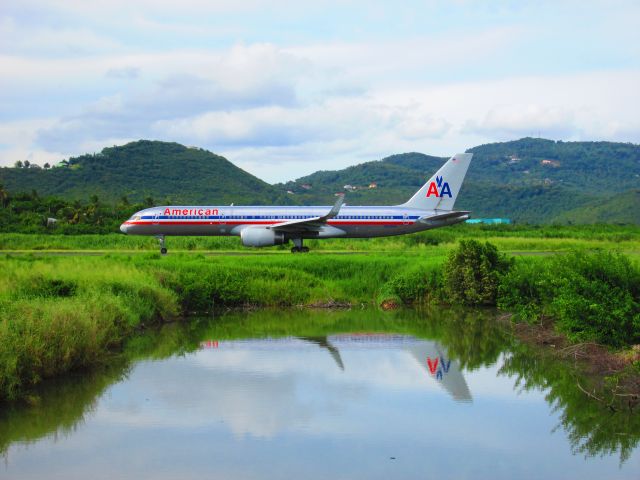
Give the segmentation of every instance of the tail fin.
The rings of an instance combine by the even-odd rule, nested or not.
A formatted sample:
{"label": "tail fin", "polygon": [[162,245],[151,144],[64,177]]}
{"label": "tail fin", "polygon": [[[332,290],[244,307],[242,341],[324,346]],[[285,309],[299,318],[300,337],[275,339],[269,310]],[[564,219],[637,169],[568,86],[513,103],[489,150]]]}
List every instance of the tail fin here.
{"label": "tail fin", "polygon": [[473,154],[469,153],[457,154],[448,160],[429,180],[423,187],[419,190],[405,203],[401,205],[405,207],[426,210],[452,210],[468,168]]}

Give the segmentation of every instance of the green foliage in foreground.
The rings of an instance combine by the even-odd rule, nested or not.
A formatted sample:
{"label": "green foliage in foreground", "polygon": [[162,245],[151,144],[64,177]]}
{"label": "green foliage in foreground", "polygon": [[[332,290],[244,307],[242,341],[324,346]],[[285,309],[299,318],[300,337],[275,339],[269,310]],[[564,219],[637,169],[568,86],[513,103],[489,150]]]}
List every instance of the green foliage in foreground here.
{"label": "green foliage in foreground", "polygon": [[208,312],[217,307],[370,304],[392,298],[397,303],[418,304],[436,301],[455,304],[497,305],[530,320],[544,314],[556,317],[558,327],[574,340],[589,339],[616,346],[640,342],[640,273],[637,265],[621,254],[575,252],[568,255],[518,259],[507,274],[508,262],[489,244],[463,241],[444,268],[447,252],[435,250],[429,255],[386,252],[363,255],[316,254],[300,255],[230,255],[210,256],[177,254],[162,258],[159,254],[109,255],[101,257],[7,256],[0,260],[3,275],[0,279],[0,398],[15,398],[43,378],[100,363],[139,326],[197,312]]}
{"label": "green foliage in foreground", "polygon": [[178,311],[174,293],[158,284],[150,274],[120,263],[104,262],[86,262],[81,259],[67,259],[63,262],[43,262],[25,258],[1,261],[3,274],[0,280],[0,398],[14,398],[26,387],[39,383],[41,379],[103,361],[107,352],[120,344],[134,328],[144,322],[169,318],[176,315]]}
{"label": "green foliage in foreground", "polygon": [[499,303],[500,308],[515,312],[519,318],[532,322],[545,315],[555,318],[557,328],[574,341],[594,341],[618,347],[625,345],[640,343],[640,268],[625,255],[603,251],[591,252],[574,251],[566,255],[545,259],[521,259],[503,280],[500,286]]}
{"label": "green foliage in foreground", "polygon": [[498,288],[501,278],[511,267],[512,260],[499,253],[495,246],[487,242],[482,244],[474,240],[460,241],[459,247],[451,252],[444,266],[444,286],[451,303],[463,305],[486,305],[491,306],[496,304]]}

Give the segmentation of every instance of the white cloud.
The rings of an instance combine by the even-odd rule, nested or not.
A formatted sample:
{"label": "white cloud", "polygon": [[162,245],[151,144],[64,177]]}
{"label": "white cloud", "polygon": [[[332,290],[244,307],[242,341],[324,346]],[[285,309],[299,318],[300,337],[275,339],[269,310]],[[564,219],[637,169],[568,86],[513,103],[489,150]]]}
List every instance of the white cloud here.
{"label": "white cloud", "polygon": [[[616,19],[638,16],[631,3],[609,8],[597,2],[582,10],[581,27],[550,30],[561,21],[548,3],[539,8],[512,6],[497,9],[475,4],[446,5],[436,2],[410,12],[394,8],[396,23],[387,21],[389,10],[381,5],[358,16],[359,3],[329,7],[302,3],[286,6],[280,2],[139,1],[87,2],[76,0],[53,3],[43,0],[4,3],[0,19],[0,105],[0,124],[10,127],[23,120],[35,128],[28,135],[6,136],[0,162],[13,163],[12,154],[70,155],[86,144],[98,149],[118,139],[152,138],[197,145],[228,155],[230,159],[273,182],[311,172],[321,161],[324,168],[336,168],[402,151],[420,151],[444,156],[484,142],[537,134],[566,139],[640,141],[639,99],[640,70],[636,32],[615,30]],[[335,18],[331,28],[316,19]],[[381,21],[394,31],[378,31]]]}
{"label": "white cloud", "polygon": [[471,120],[462,129],[488,136],[496,136],[501,138],[507,136],[532,136],[544,131],[546,136],[550,135],[554,137],[572,136],[575,132],[575,116],[573,112],[565,107],[555,106],[544,106],[533,104],[526,105],[518,104],[511,104],[507,105],[499,105],[490,109],[485,116],[479,123]]}
{"label": "white cloud", "polygon": [[108,69],[105,75],[106,77],[124,79],[132,79],[137,78],[140,72],[139,68],[131,66],[124,66],[122,67],[113,67]]}
{"label": "white cloud", "polygon": [[70,55],[74,56],[108,52],[120,49],[121,45],[113,39],[99,35],[86,28],[68,28],[38,27],[20,24],[10,17],[0,17],[0,52],[10,55],[34,55],[41,58],[48,55]]}

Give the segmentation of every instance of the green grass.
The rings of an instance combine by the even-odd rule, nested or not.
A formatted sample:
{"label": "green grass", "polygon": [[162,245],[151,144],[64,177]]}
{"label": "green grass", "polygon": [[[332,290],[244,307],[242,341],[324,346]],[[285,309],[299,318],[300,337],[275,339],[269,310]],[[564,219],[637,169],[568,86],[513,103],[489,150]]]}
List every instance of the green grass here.
{"label": "green grass", "polygon": [[[434,247],[440,247],[439,253],[449,251],[460,239],[473,239],[490,241],[504,251],[562,251],[577,247],[586,248],[610,248],[632,252],[640,252],[640,228],[629,226],[597,225],[569,226],[489,225],[471,225],[464,224],[408,235],[368,239],[340,239],[314,240],[306,242],[310,249],[324,251],[410,251],[418,253],[432,253]],[[101,235],[73,235],[1,233],[0,238],[0,250],[12,251],[53,250],[67,251],[74,250],[111,251],[156,251],[159,247],[154,237],[132,236],[116,233]],[[288,245],[257,250],[243,247],[239,237],[167,237],[167,244],[170,251],[206,251],[283,252],[290,250]]]}

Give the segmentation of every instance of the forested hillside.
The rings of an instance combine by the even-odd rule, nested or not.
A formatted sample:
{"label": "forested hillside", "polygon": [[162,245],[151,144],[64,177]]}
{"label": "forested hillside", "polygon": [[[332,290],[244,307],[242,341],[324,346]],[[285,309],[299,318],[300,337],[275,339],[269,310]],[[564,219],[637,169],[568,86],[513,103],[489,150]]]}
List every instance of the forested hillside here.
{"label": "forested hillside", "polygon": [[[596,222],[638,223],[638,195],[634,193],[640,187],[640,145],[606,142],[558,142],[541,139],[525,138],[516,141],[478,146],[467,151],[475,154],[456,207],[472,210],[475,217],[506,217],[520,222],[548,223],[556,221],[585,223]],[[352,204],[395,204],[405,202],[446,159],[417,153],[406,153],[332,172],[322,171],[282,185],[282,189],[294,192],[303,203],[317,203],[331,193],[346,191],[348,202]]]}
{"label": "forested hillside", "polygon": [[32,166],[19,168],[0,168],[0,182],[8,192],[36,192],[41,196],[57,196],[65,199],[85,200],[96,194],[100,200],[113,203],[126,196],[129,201],[136,202],[151,197],[157,203],[209,203],[213,201],[220,203],[252,204],[282,202],[286,201],[286,194],[239,168],[224,158],[199,148],[189,148],[176,143],[141,140],[117,147],[106,148],[97,154],[89,154],[69,159],[56,167],[47,169]]}

